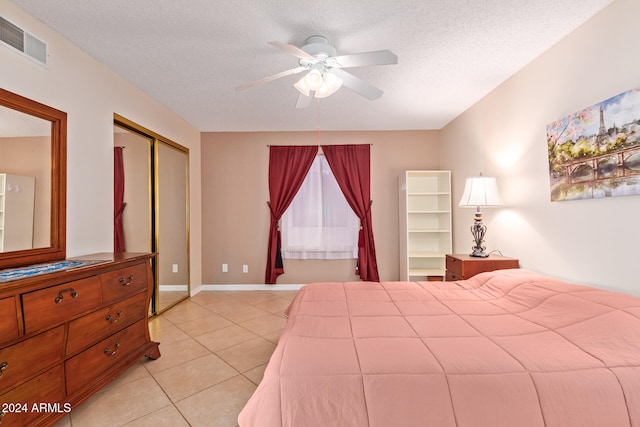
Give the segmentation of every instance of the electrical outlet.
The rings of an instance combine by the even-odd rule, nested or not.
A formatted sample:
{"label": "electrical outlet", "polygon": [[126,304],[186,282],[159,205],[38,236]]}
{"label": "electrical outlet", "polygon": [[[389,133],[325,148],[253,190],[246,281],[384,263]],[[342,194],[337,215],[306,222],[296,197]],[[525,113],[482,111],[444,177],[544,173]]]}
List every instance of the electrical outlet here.
{"label": "electrical outlet", "polygon": [[242,269],[243,273],[248,273],[248,265],[243,265]]}
{"label": "electrical outlet", "polygon": [[224,263],[223,265],[222,263],[222,272],[226,273],[227,271],[228,273],[228,264]]}
{"label": "electrical outlet", "polygon": [[172,264],[172,272],[174,273],[178,273],[178,264]]}

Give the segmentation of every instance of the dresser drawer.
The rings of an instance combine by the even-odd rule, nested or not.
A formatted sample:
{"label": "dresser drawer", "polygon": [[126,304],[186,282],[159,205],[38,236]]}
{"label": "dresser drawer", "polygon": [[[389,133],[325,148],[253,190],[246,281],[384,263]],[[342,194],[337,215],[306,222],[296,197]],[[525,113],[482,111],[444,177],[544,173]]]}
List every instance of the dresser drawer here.
{"label": "dresser drawer", "polygon": [[[458,276],[462,277],[463,263],[460,259],[447,255],[446,258],[446,269],[448,273],[450,273],[449,272]],[[455,280],[461,280],[459,279],[452,279]]]}
{"label": "dresser drawer", "polygon": [[99,340],[112,334],[138,320],[146,318],[148,311],[146,304],[146,293],[141,293],[128,299],[109,306],[70,322],[69,327],[66,352],[67,357],[83,349]]}
{"label": "dresser drawer", "polygon": [[16,338],[19,336],[19,329],[16,306],[16,301],[15,297],[10,297],[8,298],[0,299],[0,343],[6,342]]}
{"label": "dresser drawer", "polygon": [[65,373],[67,394],[75,393],[99,378],[106,371],[118,364],[130,354],[145,345],[146,340],[147,318],[137,322],[123,330],[105,339],[77,355],[65,361]]}
{"label": "dresser drawer", "polygon": [[447,270],[445,280],[448,281],[455,281],[464,280],[462,276],[459,274],[457,274]]}
{"label": "dresser drawer", "polygon": [[62,359],[62,355],[64,332],[64,326],[58,327],[13,345],[0,350],[0,392],[7,390],[10,387],[28,378],[37,372],[49,366],[59,363]]}
{"label": "dresser drawer", "polygon": [[26,334],[66,321],[75,316],[100,306],[102,299],[101,295],[100,282],[96,276],[84,279],[66,283],[22,295],[25,330]]}
{"label": "dresser drawer", "polygon": [[139,264],[126,268],[106,273],[100,275],[100,279],[102,284],[102,290],[103,300],[106,304],[147,290],[147,264]]}
{"label": "dresser drawer", "polygon": [[69,412],[71,408],[68,403],[64,402],[64,376],[62,363],[14,389],[4,394],[0,395],[0,410],[4,408],[8,410],[4,413],[0,419],[3,427],[8,426],[14,426],[18,427],[27,426],[37,418],[42,417],[42,413],[34,409],[33,404],[48,403],[53,405],[48,410],[50,411]]}

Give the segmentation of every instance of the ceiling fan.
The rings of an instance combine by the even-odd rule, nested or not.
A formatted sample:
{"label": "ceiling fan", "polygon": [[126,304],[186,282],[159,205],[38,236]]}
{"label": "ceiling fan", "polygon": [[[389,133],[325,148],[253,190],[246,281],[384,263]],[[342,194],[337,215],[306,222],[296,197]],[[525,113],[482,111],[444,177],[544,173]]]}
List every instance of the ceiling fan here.
{"label": "ceiling fan", "polygon": [[304,77],[294,84],[300,93],[295,108],[305,108],[310,102],[312,97],[321,98],[331,95],[343,85],[372,101],[382,96],[383,91],[343,69],[348,68],[375,65],[397,64],[397,56],[389,50],[384,50],[344,55],[337,55],[336,49],[330,45],[325,37],[315,35],[307,38],[305,45],[300,48],[294,45],[273,41],[268,43],[299,58],[299,66],[261,79],[238,86],[235,90],[240,91],[287,76],[309,71]]}

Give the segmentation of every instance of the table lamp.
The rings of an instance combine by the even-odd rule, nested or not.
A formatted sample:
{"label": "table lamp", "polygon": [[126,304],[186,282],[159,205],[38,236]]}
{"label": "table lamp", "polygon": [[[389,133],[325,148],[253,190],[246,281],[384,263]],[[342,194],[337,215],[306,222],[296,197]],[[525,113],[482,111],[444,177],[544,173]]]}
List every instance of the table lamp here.
{"label": "table lamp", "polygon": [[484,238],[487,228],[482,221],[482,214],[479,207],[495,207],[502,206],[503,203],[498,191],[495,177],[486,177],[480,174],[480,176],[467,178],[463,195],[459,203],[459,207],[476,207],[476,211],[474,219],[474,223],[471,227],[471,232],[474,238],[473,252],[469,256],[484,258],[490,256],[485,251],[485,247],[483,246]]}

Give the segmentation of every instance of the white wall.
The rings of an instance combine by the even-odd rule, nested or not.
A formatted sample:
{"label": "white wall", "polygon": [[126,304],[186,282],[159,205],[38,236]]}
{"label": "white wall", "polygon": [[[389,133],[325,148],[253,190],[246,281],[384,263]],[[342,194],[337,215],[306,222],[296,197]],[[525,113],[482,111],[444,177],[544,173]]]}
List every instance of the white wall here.
{"label": "white wall", "polygon": [[[486,241],[488,251],[498,249],[506,256],[519,257],[522,266],[562,279],[640,294],[638,245],[640,241],[640,196],[632,196],[578,201],[550,202],[546,137],[546,124],[640,85],[640,52],[638,48],[640,5],[639,0],[618,0],[526,67],[442,130],[442,168],[453,170],[454,201],[456,205],[462,193],[465,179],[479,173],[496,176],[506,206],[500,209],[484,210],[485,222],[488,226]],[[472,236],[469,231],[474,210],[456,208],[454,215],[454,250],[458,253],[470,253]]]}
{"label": "white wall", "polygon": [[191,245],[191,275],[192,291],[201,285],[200,132],[159,103],[136,88],[53,31],[8,1],[0,0],[0,15],[49,44],[49,67],[44,67],[6,47],[0,46],[0,87],[66,112],[68,116],[67,181],[67,256],[113,251],[113,114],[117,113],[190,149]]}

